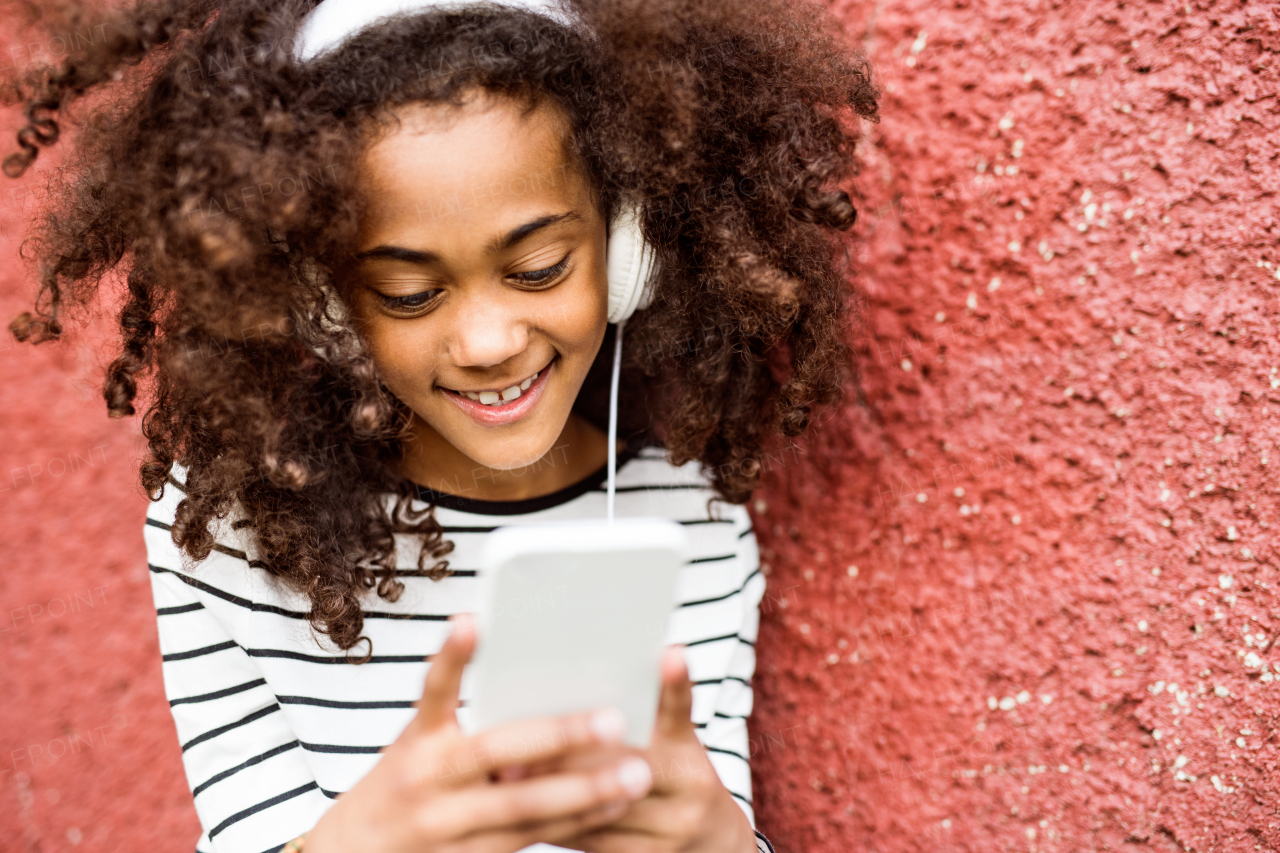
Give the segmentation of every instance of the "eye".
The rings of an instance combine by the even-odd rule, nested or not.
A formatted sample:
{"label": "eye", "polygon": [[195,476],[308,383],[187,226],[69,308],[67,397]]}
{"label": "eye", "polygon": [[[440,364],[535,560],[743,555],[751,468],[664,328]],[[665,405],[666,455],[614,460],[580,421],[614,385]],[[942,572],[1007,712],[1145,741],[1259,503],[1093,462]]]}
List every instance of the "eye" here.
{"label": "eye", "polygon": [[528,285],[544,285],[559,277],[569,266],[570,255],[566,255],[561,261],[553,266],[539,270],[512,274],[510,277]]}
{"label": "eye", "polygon": [[383,307],[389,311],[399,313],[416,313],[433,302],[436,295],[440,293],[440,290],[429,290],[404,296],[390,297],[380,294],[378,295]]}

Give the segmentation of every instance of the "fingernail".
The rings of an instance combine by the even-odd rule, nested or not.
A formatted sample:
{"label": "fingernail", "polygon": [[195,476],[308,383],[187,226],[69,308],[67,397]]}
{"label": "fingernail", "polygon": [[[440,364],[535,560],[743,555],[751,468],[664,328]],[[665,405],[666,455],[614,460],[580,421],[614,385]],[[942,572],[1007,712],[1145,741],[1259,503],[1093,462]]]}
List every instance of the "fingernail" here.
{"label": "fingernail", "polygon": [[452,639],[466,638],[474,629],[474,621],[469,614],[455,614],[450,618],[451,630],[450,634]]}
{"label": "fingernail", "polygon": [[623,712],[617,708],[609,707],[597,711],[590,717],[589,726],[598,739],[607,742],[612,742],[621,740],[626,730],[627,721]]}
{"label": "fingernail", "polygon": [[649,791],[652,781],[652,775],[648,763],[643,759],[633,756],[622,763],[617,771],[617,778],[624,789],[634,797],[641,797]]}

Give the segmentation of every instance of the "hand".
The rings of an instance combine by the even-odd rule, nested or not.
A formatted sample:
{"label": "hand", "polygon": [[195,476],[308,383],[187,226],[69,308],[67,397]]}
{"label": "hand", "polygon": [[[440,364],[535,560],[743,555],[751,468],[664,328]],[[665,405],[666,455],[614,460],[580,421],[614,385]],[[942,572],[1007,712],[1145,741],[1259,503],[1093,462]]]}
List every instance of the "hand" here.
{"label": "hand", "polygon": [[721,781],[696,734],[691,718],[692,690],[680,647],[669,647],[662,662],[663,686],[653,738],[648,749],[640,752],[652,767],[654,784],[650,795],[631,804],[622,816],[603,827],[586,830],[560,845],[594,853],[756,853],[758,848],[748,819]]}
{"label": "hand", "polygon": [[[537,842],[556,843],[618,819],[632,802],[647,793],[652,783],[647,765],[618,748],[626,721],[617,709],[521,721],[470,736],[462,735],[455,714],[462,672],[474,649],[474,626],[469,616],[456,616],[453,632],[430,666],[416,716],[367,775],[342,796],[307,835],[307,853],[511,853]],[[522,775],[514,770],[530,762],[565,761],[564,770],[508,781],[498,777]]]}

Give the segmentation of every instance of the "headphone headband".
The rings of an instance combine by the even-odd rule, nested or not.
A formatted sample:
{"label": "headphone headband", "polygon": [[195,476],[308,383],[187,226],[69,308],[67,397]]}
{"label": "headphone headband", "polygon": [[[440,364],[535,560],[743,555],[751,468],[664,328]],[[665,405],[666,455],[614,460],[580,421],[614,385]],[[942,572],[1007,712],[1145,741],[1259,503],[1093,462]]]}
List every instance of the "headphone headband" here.
{"label": "headphone headband", "polygon": [[323,0],[305,18],[296,36],[294,47],[294,57],[304,63],[335,47],[357,32],[385,19],[433,10],[459,10],[475,8],[518,8],[544,15],[563,25],[573,28],[583,26],[554,0]]}

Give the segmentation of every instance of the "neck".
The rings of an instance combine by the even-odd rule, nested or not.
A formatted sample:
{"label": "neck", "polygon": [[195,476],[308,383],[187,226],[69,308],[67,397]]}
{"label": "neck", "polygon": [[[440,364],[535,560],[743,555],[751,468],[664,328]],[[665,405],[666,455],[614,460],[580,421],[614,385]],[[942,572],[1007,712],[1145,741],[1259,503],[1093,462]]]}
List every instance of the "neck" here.
{"label": "neck", "polygon": [[507,470],[496,469],[480,464],[456,448],[425,422],[415,417],[411,429],[415,440],[405,442],[401,466],[401,473],[411,481],[436,491],[480,500],[517,501],[551,494],[580,481],[606,464],[608,439],[605,433],[575,413],[571,413],[561,433],[550,449],[534,463]]}

